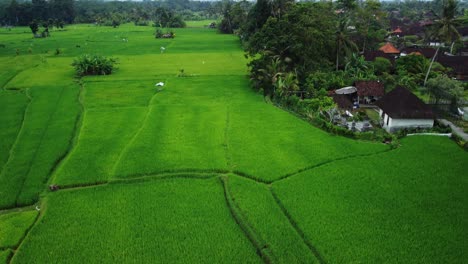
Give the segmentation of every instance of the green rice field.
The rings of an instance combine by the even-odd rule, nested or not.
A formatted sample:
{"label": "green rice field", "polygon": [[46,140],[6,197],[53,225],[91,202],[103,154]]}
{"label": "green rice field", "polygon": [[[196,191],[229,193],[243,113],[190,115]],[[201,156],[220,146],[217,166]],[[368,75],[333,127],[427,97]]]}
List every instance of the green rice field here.
{"label": "green rice field", "polygon": [[[247,63],[238,38],[204,27],[208,22],[189,22],[186,29],[174,29],[175,39],[154,39],[152,27],[127,24],[116,28],[87,25],[71,25],[60,31],[52,31],[49,38],[35,39],[26,26],[0,32],[0,86],[0,263],[431,263],[466,263],[468,256],[468,154],[447,137],[421,136],[404,138],[396,150],[378,142],[360,141],[329,134],[267,102],[249,86]],[[117,69],[111,75],[77,78],[71,64],[76,57],[85,53],[105,55],[118,59]],[[58,185],[59,191],[51,192],[48,185]],[[165,82],[164,87],[155,87],[157,82]]]}

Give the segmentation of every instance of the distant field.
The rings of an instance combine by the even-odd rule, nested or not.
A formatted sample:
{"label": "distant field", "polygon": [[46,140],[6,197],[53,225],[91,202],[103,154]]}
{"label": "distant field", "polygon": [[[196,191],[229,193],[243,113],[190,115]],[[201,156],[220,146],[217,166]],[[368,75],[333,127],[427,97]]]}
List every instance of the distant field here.
{"label": "distant field", "polygon": [[[447,138],[417,137],[402,140],[400,148],[392,150],[385,144],[353,140],[329,134],[268,103],[249,87],[246,63],[238,38],[203,27],[213,21],[187,22],[188,28],[175,30],[175,39],[154,39],[154,27],[123,25],[117,28],[88,25],[72,25],[61,31],[54,30],[48,39],[34,39],[26,26],[0,33],[0,78],[0,263],[35,263],[260,263],[463,263],[466,259],[467,229],[468,155]],[[96,53],[117,58],[117,70],[111,75],[77,78],[71,65],[75,57],[84,53]],[[58,185],[60,190],[50,193],[48,185]],[[164,82],[164,87],[155,87],[157,82]]]}
{"label": "distant field", "polygon": [[202,20],[198,21],[187,21],[186,23],[187,27],[203,27],[208,26],[213,22],[217,23],[220,21],[210,20]]}

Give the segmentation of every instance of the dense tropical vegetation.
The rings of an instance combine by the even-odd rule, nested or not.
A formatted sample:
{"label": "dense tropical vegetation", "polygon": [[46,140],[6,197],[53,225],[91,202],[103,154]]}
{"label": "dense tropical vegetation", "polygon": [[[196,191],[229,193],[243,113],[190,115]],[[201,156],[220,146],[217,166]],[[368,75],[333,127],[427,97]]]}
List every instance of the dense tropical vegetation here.
{"label": "dense tropical vegetation", "polygon": [[[314,99],[322,101],[326,106],[329,99],[326,92],[350,85],[359,80],[378,80],[383,82],[387,91],[399,86],[403,86],[419,94],[427,94],[432,98],[432,102],[439,102],[440,92],[437,96],[432,89],[425,87],[428,80],[441,78],[450,74],[451,69],[443,66],[435,61],[435,57],[443,52],[454,52],[456,48],[462,47],[461,37],[457,29],[463,25],[464,3],[461,4],[455,0],[437,1],[431,2],[423,7],[419,4],[409,1],[400,4],[374,1],[359,2],[351,0],[333,2],[319,2],[273,1],[260,0],[246,12],[241,7],[241,3],[225,4],[230,11],[224,11],[223,24],[227,21],[246,21],[242,24],[234,23],[231,30],[220,30],[227,33],[235,32],[240,38],[249,57],[250,77],[254,88],[261,91],[281,104],[296,102],[303,104],[302,100]],[[377,50],[384,42],[389,42],[400,48],[413,47],[418,40],[418,47],[429,46],[429,41],[441,42],[432,58],[414,55],[402,56],[391,61],[385,57],[378,57],[372,61],[365,60],[363,55],[366,51]],[[392,22],[404,19],[404,15],[414,14],[419,21],[423,19],[432,19],[423,30],[426,37],[419,42],[418,36],[392,37]],[[456,95],[446,92],[444,98],[457,104],[461,98],[460,93]],[[289,98],[299,96],[301,100]]]}

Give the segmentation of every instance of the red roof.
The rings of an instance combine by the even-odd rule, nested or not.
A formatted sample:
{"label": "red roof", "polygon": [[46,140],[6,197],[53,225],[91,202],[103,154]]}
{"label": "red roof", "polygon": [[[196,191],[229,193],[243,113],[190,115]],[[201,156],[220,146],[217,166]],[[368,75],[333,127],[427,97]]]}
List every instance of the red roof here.
{"label": "red roof", "polygon": [[385,52],[383,53],[392,54],[398,54],[401,52],[393,46],[390,42],[387,42],[385,45],[380,48],[379,49],[379,50]]}
{"label": "red roof", "polygon": [[384,86],[382,82],[376,81],[356,81],[354,86],[357,88],[357,92],[358,96],[375,96],[380,97],[384,95]]}
{"label": "red roof", "polygon": [[402,29],[401,31],[400,27],[398,27],[392,32],[396,34],[402,33]]}

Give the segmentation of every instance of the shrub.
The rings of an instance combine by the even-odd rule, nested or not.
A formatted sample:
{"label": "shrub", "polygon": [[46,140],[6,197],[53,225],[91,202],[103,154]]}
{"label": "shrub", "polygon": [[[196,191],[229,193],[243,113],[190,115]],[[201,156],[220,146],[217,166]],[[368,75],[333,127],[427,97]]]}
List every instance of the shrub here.
{"label": "shrub", "polygon": [[39,27],[38,23],[34,20],[29,24],[29,26],[34,36],[38,31],[39,29]]}
{"label": "shrub", "polygon": [[103,56],[97,55],[88,54],[84,54],[75,59],[72,64],[75,68],[76,71],[79,76],[92,75],[106,75],[111,74],[113,70],[116,63],[116,59],[112,58],[107,58]]}

